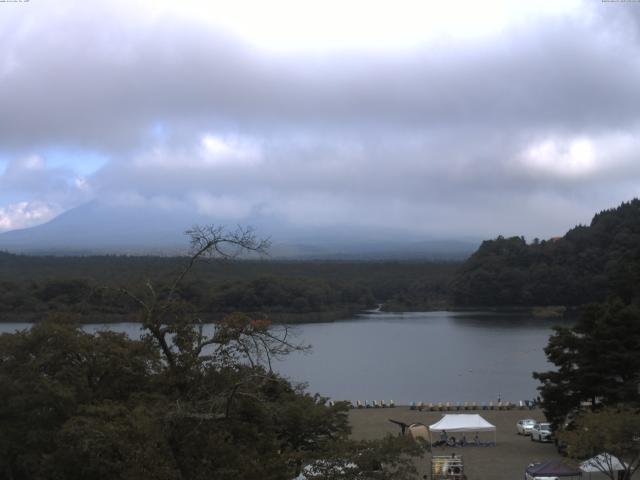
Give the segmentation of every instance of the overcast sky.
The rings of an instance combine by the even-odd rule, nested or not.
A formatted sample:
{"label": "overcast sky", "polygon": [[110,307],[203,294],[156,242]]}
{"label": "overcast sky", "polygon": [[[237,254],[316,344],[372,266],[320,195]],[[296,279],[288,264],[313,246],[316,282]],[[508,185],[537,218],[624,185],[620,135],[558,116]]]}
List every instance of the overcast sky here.
{"label": "overcast sky", "polygon": [[437,1],[293,0],[201,2],[189,1],[35,1],[0,3],[0,231],[36,225],[89,200],[184,208],[238,221],[263,212],[300,226],[349,225],[395,228],[423,235],[492,237],[499,234],[547,237],[561,234],[577,223],[588,222],[594,212],[640,195],[640,2],[550,0],[518,1]]}

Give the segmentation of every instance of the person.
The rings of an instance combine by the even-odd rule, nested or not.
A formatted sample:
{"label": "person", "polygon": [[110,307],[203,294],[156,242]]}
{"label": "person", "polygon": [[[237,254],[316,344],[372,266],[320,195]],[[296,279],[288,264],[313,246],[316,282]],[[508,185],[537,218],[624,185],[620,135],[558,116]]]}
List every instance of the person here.
{"label": "person", "polygon": [[446,445],[448,440],[448,436],[446,430],[444,430],[441,432],[440,439],[443,445]]}
{"label": "person", "polygon": [[474,442],[476,446],[478,446],[480,445],[480,441],[478,432],[476,432],[474,438]]}
{"label": "person", "polygon": [[461,447],[465,447],[467,443],[466,434],[463,433],[462,437],[460,441],[460,445]]}

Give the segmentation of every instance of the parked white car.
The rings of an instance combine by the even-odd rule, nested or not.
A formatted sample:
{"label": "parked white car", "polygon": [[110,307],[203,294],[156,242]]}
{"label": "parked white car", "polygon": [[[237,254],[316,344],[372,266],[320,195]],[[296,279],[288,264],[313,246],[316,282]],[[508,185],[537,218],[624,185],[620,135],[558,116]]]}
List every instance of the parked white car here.
{"label": "parked white car", "polygon": [[547,442],[551,441],[552,434],[551,427],[550,423],[536,423],[530,433],[532,441]]}
{"label": "parked white car", "polygon": [[532,430],[536,424],[536,420],[532,419],[522,419],[524,420],[519,420],[517,423],[517,433],[520,435],[530,435]]}

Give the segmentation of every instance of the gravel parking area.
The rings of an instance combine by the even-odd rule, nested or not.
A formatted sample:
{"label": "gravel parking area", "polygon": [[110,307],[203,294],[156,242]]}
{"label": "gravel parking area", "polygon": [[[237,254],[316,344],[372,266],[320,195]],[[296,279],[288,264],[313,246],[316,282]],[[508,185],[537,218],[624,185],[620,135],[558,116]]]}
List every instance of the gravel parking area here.
{"label": "gravel parking area", "polygon": [[[419,412],[403,406],[394,408],[352,409],[349,414],[353,439],[372,439],[382,437],[388,433],[398,435],[401,429],[387,420],[392,419],[408,423],[421,423],[428,425],[435,423],[446,413],[477,413],[496,426],[496,446],[484,447],[434,447],[433,455],[449,455],[454,452],[458,455],[463,455],[465,472],[469,480],[521,480],[524,476],[524,470],[529,464],[557,459],[561,459],[571,465],[571,459],[564,459],[557,452],[553,443],[544,443],[532,442],[528,436],[521,436],[516,434],[516,421],[525,418],[532,418],[538,421],[544,421],[544,415],[539,409],[529,410],[443,412]],[[421,475],[430,474],[430,464],[431,454],[427,453],[417,464]],[[480,433],[481,441],[493,441],[493,433]],[[474,433],[467,434],[467,440],[473,439]]]}

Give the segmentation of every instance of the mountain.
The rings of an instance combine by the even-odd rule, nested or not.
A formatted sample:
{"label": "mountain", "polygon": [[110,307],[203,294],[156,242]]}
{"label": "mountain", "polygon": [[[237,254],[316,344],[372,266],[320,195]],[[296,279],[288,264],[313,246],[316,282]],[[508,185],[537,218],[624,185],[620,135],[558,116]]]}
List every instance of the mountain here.
{"label": "mountain", "polygon": [[[171,255],[186,253],[189,239],[183,233],[193,225],[214,224],[235,228],[237,222],[196,213],[189,209],[154,207],[131,205],[122,205],[93,201],[65,212],[47,223],[30,228],[0,233],[0,250],[17,253],[67,255],[108,254],[148,254]],[[479,242],[472,239],[424,239],[408,233],[390,229],[345,226],[300,228],[280,218],[260,212],[254,212],[240,222],[244,226],[251,226],[259,236],[272,238],[271,256],[277,258],[314,259],[414,259],[419,258],[464,259],[474,251]]]}
{"label": "mountain", "polygon": [[456,305],[481,306],[532,306],[559,305],[574,306],[592,302],[600,302],[610,297],[620,297],[625,303],[640,302],[640,200],[634,199],[619,206],[596,214],[588,226],[577,226],[569,231],[562,237],[527,244],[522,237],[502,238],[483,242],[479,248],[463,265],[452,284],[453,297]]}

